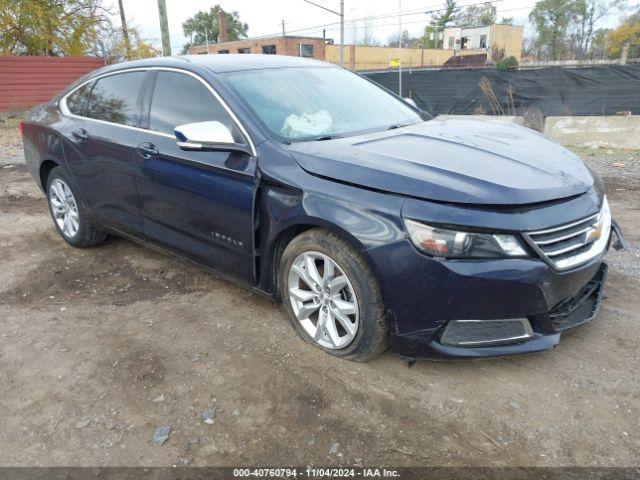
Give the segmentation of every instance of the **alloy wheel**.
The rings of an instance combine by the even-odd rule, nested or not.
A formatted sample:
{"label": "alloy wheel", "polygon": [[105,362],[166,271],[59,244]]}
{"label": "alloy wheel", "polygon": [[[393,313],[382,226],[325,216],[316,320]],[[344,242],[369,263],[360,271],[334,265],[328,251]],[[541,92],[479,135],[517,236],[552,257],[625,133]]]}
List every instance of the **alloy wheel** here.
{"label": "alloy wheel", "polygon": [[314,342],[328,349],[341,349],[347,347],[354,339],[359,329],[359,309],[356,295],[349,278],[336,262],[327,255],[319,252],[309,251],[301,254],[292,262],[288,277],[288,290],[290,302],[297,320]]}
{"label": "alloy wheel", "polygon": [[75,236],[79,229],[79,213],[77,203],[70,188],[65,182],[60,179],[56,179],[52,181],[49,190],[49,199],[54,220],[62,234],[67,238],[71,238]]}

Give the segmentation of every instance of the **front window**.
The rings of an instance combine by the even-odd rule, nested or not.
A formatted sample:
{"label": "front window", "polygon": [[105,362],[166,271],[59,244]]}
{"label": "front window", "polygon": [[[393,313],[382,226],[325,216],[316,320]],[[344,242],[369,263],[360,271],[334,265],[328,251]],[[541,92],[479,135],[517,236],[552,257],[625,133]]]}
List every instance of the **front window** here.
{"label": "front window", "polygon": [[487,36],[486,35],[482,35],[480,36],[480,40],[479,47],[482,48],[486,48],[487,44],[486,40],[487,38]]}
{"label": "front window", "polygon": [[396,126],[422,122],[421,116],[401,100],[394,97],[381,88],[355,74],[340,68],[326,67],[308,67],[241,71],[222,74],[229,84],[273,134],[278,138],[285,141],[298,140],[311,140],[327,136],[345,136],[372,131],[382,130]]}
{"label": "front window", "polygon": [[231,52],[227,49],[222,49],[224,50],[220,50],[219,49],[218,54],[228,54]]}
{"label": "front window", "polygon": [[276,54],[276,46],[274,45],[267,45],[262,47],[262,53],[265,54]]}
{"label": "front window", "polygon": [[251,52],[250,48],[239,48],[238,51],[239,54],[250,54]]}
{"label": "front window", "polygon": [[173,135],[176,126],[192,123],[208,121],[218,121],[226,125],[232,132],[237,142],[242,143],[241,136],[234,123],[224,108],[201,82],[190,76],[182,73],[160,71],[158,74],[153,91],[149,117],[149,129],[162,133]]}

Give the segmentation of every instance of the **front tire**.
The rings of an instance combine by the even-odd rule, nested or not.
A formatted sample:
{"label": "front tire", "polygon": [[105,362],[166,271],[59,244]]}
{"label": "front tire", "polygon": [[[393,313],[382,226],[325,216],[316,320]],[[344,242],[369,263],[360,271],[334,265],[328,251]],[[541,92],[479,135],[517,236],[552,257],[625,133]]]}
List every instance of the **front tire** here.
{"label": "front tire", "polygon": [[47,181],[47,196],[49,208],[55,227],[62,238],[71,246],[80,248],[92,246],[103,242],[106,238],[106,234],[96,229],[88,222],[85,210],[72,186],[67,175],[62,167],[56,167],[50,171]]}
{"label": "front tire", "polygon": [[332,355],[353,361],[364,362],[369,361],[387,349],[388,331],[384,304],[378,283],[367,263],[357,251],[335,234],[318,228],[303,233],[291,241],[283,253],[280,265],[279,286],[284,307],[295,330],[304,340]]}

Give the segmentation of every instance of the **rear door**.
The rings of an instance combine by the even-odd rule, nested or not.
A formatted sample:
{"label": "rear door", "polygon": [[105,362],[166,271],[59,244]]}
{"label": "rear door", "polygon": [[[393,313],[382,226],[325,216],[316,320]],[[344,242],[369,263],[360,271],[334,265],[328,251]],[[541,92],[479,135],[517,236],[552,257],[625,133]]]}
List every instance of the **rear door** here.
{"label": "rear door", "polygon": [[134,152],[140,141],[140,125],[142,94],[147,71],[134,71],[106,76],[82,87],[67,98],[66,103],[71,115],[65,127],[65,135],[68,141],[65,150],[68,165],[74,176],[93,215],[103,222],[130,233],[139,234],[142,230],[142,219],[134,175]]}
{"label": "rear door", "polygon": [[141,204],[144,234],[152,240],[223,272],[252,283],[254,277],[253,260],[253,210],[256,179],[256,158],[245,153],[218,151],[184,151],[177,146],[173,130],[176,126],[190,123],[217,120],[228,126],[239,140],[242,135],[232,119],[204,81],[186,72],[160,70],[156,72],[146,103],[144,125],[149,130],[142,138],[138,154],[138,188]]}

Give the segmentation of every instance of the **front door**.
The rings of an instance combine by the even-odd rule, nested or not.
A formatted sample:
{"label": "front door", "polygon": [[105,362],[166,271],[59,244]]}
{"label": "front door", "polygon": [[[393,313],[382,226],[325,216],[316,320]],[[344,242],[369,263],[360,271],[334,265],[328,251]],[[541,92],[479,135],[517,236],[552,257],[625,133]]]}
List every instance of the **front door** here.
{"label": "front door", "polygon": [[249,282],[254,278],[254,256],[253,247],[254,231],[253,212],[256,181],[256,158],[243,153],[216,151],[184,151],[177,146],[174,131],[175,126],[202,121],[217,120],[230,127],[234,135],[240,135],[233,121],[205,84],[198,79],[185,73],[161,70],[157,72],[148,101],[148,116],[143,122],[150,132],[143,135],[137,154],[137,182],[142,212],[144,233],[149,238],[211,267]]}

